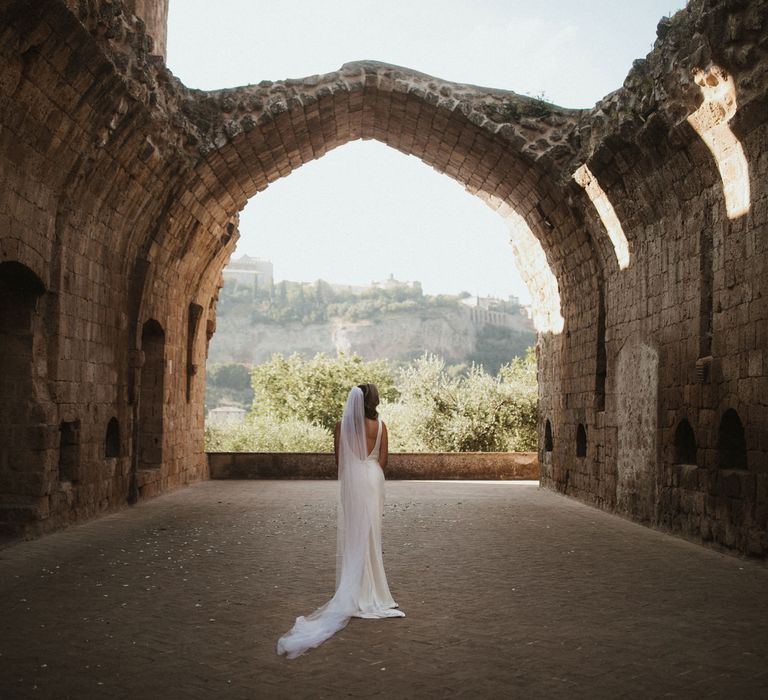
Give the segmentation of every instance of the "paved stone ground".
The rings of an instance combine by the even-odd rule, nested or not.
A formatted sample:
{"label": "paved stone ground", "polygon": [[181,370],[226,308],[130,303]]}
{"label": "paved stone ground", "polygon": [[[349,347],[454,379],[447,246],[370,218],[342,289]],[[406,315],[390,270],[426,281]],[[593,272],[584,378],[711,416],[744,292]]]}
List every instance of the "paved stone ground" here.
{"label": "paved stone ground", "polygon": [[0,551],[0,698],[12,698],[498,698],[765,698],[768,693],[768,568],[661,534],[537,488],[533,483],[388,482],[384,532],[385,562],[393,594],[408,617],[382,621],[352,620],[347,628],[316,650],[292,662],[275,655],[275,642],[296,617],[323,603],[333,591],[335,535],[335,482],[209,481],[35,541],[19,543]]}

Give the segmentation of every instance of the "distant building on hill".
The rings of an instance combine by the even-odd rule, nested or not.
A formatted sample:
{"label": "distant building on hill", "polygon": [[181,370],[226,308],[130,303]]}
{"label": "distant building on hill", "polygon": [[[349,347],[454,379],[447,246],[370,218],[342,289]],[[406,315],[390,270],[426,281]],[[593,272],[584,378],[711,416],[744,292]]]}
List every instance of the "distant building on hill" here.
{"label": "distant building on hill", "polygon": [[[489,325],[516,329],[521,330],[533,328],[528,309],[520,304],[517,298],[511,295],[506,302],[494,297],[468,297],[461,301],[469,307],[470,317],[473,323],[477,326]],[[516,307],[517,313],[510,313],[510,307]]]}
{"label": "distant building on hill", "polygon": [[378,287],[381,289],[396,289],[399,287],[408,287],[418,285],[418,282],[401,282],[400,280],[396,280],[394,275],[390,272],[388,278],[379,282],[371,282],[371,287]]}
{"label": "distant building on hill", "polygon": [[395,279],[392,273],[389,277],[382,281],[373,281],[367,286],[329,283],[329,286],[336,292],[343,292],[351,294],[362,294],[372,289],[390,290],[405,287],[412,289],[420,289],[422,284],[418,281],[406,282]]}
{"label": "distant building on hill", "polygon": [[395,279],[393,274],[390,273],[389,277],[382,281],[374,281],[371,283],[371,287],[387,290],[395,289],[405,287],[416,289],[420,289],[422,284],[418,281],[407,282]]}
{"label": "distant building on hill", "polygon": [[232,261],[223,269],[223,276],[225,281],[234,280],[240,284],[249,285],[259,289],[269,289],[273,283],[273,265],[271,261],[244,254],[237,259]]}

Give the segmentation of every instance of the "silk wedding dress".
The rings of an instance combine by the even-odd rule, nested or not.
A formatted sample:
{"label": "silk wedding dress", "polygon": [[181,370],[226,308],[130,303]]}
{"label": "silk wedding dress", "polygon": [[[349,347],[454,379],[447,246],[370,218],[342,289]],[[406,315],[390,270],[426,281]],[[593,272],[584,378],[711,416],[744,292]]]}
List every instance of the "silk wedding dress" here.
{"label": "silk wedding dress", "polygon": [[320,644],[345,626],[351,617],[372,619],[404,617],[391,595],[384,570],[381,547],[384,497],[384,476],[379,460],[382,426],[380,418],[374,448],[368,454],[365,432],[365,422],[362,390],[355,386],[349,394],[342,418],[339,440],[339,493],[337,525],[336,591],[330,601],[309,615],[298,617],[292,629],[280,638],[277,644],[277,653],[286,655],[291,659]]}

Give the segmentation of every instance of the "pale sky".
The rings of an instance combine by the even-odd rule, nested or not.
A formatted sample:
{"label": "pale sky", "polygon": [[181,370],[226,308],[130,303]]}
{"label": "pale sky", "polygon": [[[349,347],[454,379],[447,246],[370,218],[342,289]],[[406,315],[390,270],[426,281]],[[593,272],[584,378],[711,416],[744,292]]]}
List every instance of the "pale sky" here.
{"label": "pale sky", "polygon": [[[620,87],[635,58],[644,57],[652,48],[657,20],[684,7],[684,0],[524,0],[315,0],[170,0],[167,62],[172,71],[190,88],[212,89],[335,71],[345,62],[370,58],[407,67],[448,80],[506,89],[537,96],[566,107],[590,107],[602,97]],[[500,217],[454,181],[418,161],[374,141],[357,141],[342,147],[290,174],[250,200],[241,217],[241,238],[233,258],[243,253],[273,260],[276,279],[364,284],[393,274],[397,279],[421,281],[427,293],[469,293],[505,297],[512,293],[528,304],[530,297],[513,265],[507,226]]]}

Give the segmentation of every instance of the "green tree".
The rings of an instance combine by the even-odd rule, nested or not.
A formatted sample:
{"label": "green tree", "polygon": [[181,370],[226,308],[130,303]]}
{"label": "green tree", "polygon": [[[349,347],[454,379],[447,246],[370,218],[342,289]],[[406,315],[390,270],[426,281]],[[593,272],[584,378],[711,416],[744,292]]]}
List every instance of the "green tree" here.
{"label": "green tree", "polygon": [[228,388],[238,390],[247,389],[250,385],[250,367],[241,363],[214,364],[209,370],[212,383],[223,388]]}
{"label": "green tree", "polygon": [[385,406],[383,413],[394,424],[389,427],[394,449],[421,451],[527,451],[536,449],[536,425],[537,395],[535,357],[530,350],[525,359],[519,358],[513,363],[503,366],[498,375],[488,375],[481,366],[472,365],[465,376],[452,376],[441,357],[426,354],[403,369],[400,376],[401,400],[398,406]]}
{"label": "green tree", "polygon": [[349,390],[354,385],[364,383],[376,383],[382,399],[393,400],[398,396],[389,364],[385,361],[366,362],[356,355],[330,358],[321,352],[307,362],[297,353],[287,357],[275,353],[270,361],[254,367],[251,378],[254,396],[252,413],[258,416],[272,416],[282,419],[297,418],[332,430],[340,416]]}
{"label": "green tree", "polygon": [[[214,450],[290,451],[330,451],[332,430],[340,415],[350,386],[366,382],[377,383],[382,399],[381,412],[389,427],[390,450],[397,451],[528,451],[536,449],[537,390],[535,353],[530,347],[526,355],[502,366],[497,375],[490,375],[479,365],[472,365],[463,372],[453,372],[440,357],[426,354],[401,368],[395,385],[392,366],[387,361],[365,362],[357,355],[332,358],[320,354],[308,361],[295,354],[287,357],[277,354],[268,362],[253,368],[251,374],[254,396],[252,412],[244,424],[233,428],[209,428],[206,433],[207,448]],[[234,386],[242,377],[242,367],[224,366],[215,369],[212,376]]]}
{"label": "green tree", "polygon": [[231,405],[249,409],[253,401],[253,392],[250,381],[250,366],[238,363],[227,363],[225,364],[215,364],[207,367],[205,405],[206,412],[220,405]]}
{"label": "green tree", "polygon": [[331,452],[333,443],[332,433],[321,426],[294,418],[283,420],[268,416],[251,416],[241,425],[224,427],[206,426],[205,434],[206,450],[212,452]]}

